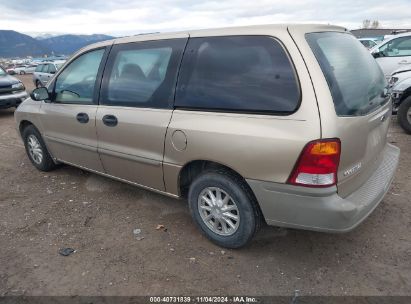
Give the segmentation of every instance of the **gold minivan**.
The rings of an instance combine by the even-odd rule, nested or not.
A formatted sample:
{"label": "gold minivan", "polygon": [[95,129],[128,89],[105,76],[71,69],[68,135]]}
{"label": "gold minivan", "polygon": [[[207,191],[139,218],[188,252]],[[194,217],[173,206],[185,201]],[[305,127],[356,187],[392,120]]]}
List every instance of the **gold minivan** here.
{"label": "gold minivan", "polygon": [[387,143],[387,133],[390,122],[391,104],[385,90],[385,78],[375,60],[363,46],[344,28],[321,25],[268,25],[134,36],[116,39],[88,46],[73,55],[50,81],[47,87],[34,90],[30,98],[21,104],[15,114],[17,126],[24,142],[28,156],[37,169],[48,172],[61,162],[174,197],[187,198],[194,222],[207,237],[220,246],[238,248],[248,243],[262,224],[329,232],[346,232],[357,226],[375,209],[390,187],[399,159],[399,149]]}

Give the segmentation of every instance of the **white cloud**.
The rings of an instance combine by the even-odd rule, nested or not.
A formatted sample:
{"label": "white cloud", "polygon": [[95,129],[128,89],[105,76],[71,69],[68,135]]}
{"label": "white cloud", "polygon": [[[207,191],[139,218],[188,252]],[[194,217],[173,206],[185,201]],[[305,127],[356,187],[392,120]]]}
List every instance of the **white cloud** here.
{"label": "white cloud", "polygon": [[391,0],[388,7],[386,0],[372,0],[360,1],[356,0],[340,1],[314,0],[307,1],[301,0],[286,1],[282,0],[258,0],[236,1],[232,0],[206,1],[160,0],[155,1],[141,0],[128,0],[106,1],[90,0],[86,1],[74,0],[64,0],[60,1],[50,0],[37,1],[27,0],[9,1],[0,4],[0,29],[10,29],[22,32],[50,32],[73,33],[102,33],[118,35],[127,35],[145,32],[182,30],[226,26],[272,23],[327,23],[341,25],[351,29],[360,27],[363,19],[379,20],[383,26],[396,28],[411,27],[411,14],[409,8],[409,0]]}

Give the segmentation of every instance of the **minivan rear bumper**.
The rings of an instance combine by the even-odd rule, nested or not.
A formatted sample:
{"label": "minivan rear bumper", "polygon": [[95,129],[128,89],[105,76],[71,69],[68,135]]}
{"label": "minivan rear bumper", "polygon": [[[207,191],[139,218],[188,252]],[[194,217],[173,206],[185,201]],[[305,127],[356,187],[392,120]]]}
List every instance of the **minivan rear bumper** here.
{"label": "minivan rear bumper", "polygon": [[337,187],[323,188],[311,188],[246,179],[252,189],[258,201],[266,221],[269,225],[293,228],[329,232],[346,232],[352,230],[364,220],[379,204],[389,189],[392,181],[399,161],[400,149],[388,143],[384,149],[381,163],[371,177],[357,190],[345,198],[341,198],[337,192]]}

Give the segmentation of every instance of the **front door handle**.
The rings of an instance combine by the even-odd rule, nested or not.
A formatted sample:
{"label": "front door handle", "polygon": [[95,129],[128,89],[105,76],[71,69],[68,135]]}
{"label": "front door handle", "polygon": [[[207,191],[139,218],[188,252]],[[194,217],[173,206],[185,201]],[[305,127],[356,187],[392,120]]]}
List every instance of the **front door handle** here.
{"label": "front door handle", "polygon": [[111,127],[115,127],[118,123],[118,122],[117,118],[113,115],[105,115],[102,119],[103,123],[107,126]]}
{"label": "front door handle", "polygon": [[85,123],[84,124],[89,122],[89,117],[87,113],[78,113],[76,117],[77,121],[81,123]]}

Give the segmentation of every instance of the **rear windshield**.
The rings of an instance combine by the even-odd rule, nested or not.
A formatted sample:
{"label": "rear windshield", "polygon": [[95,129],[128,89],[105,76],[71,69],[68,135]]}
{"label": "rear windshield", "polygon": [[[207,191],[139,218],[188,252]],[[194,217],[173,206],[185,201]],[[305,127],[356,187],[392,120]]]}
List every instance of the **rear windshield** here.
{"label": "rear windshield", "polygon": [[384,94],[384,89],[386,85],[386,81],[382,72],[375,60],[371,55],[358,41],[355,37],[348,33],[328,32],[321,33],[312,33],[306,34],[306,39],[312,50],[327,80],[333,99],[337,115],[342,116],[356,116],[365,115],[374,110],[386,101]]}

